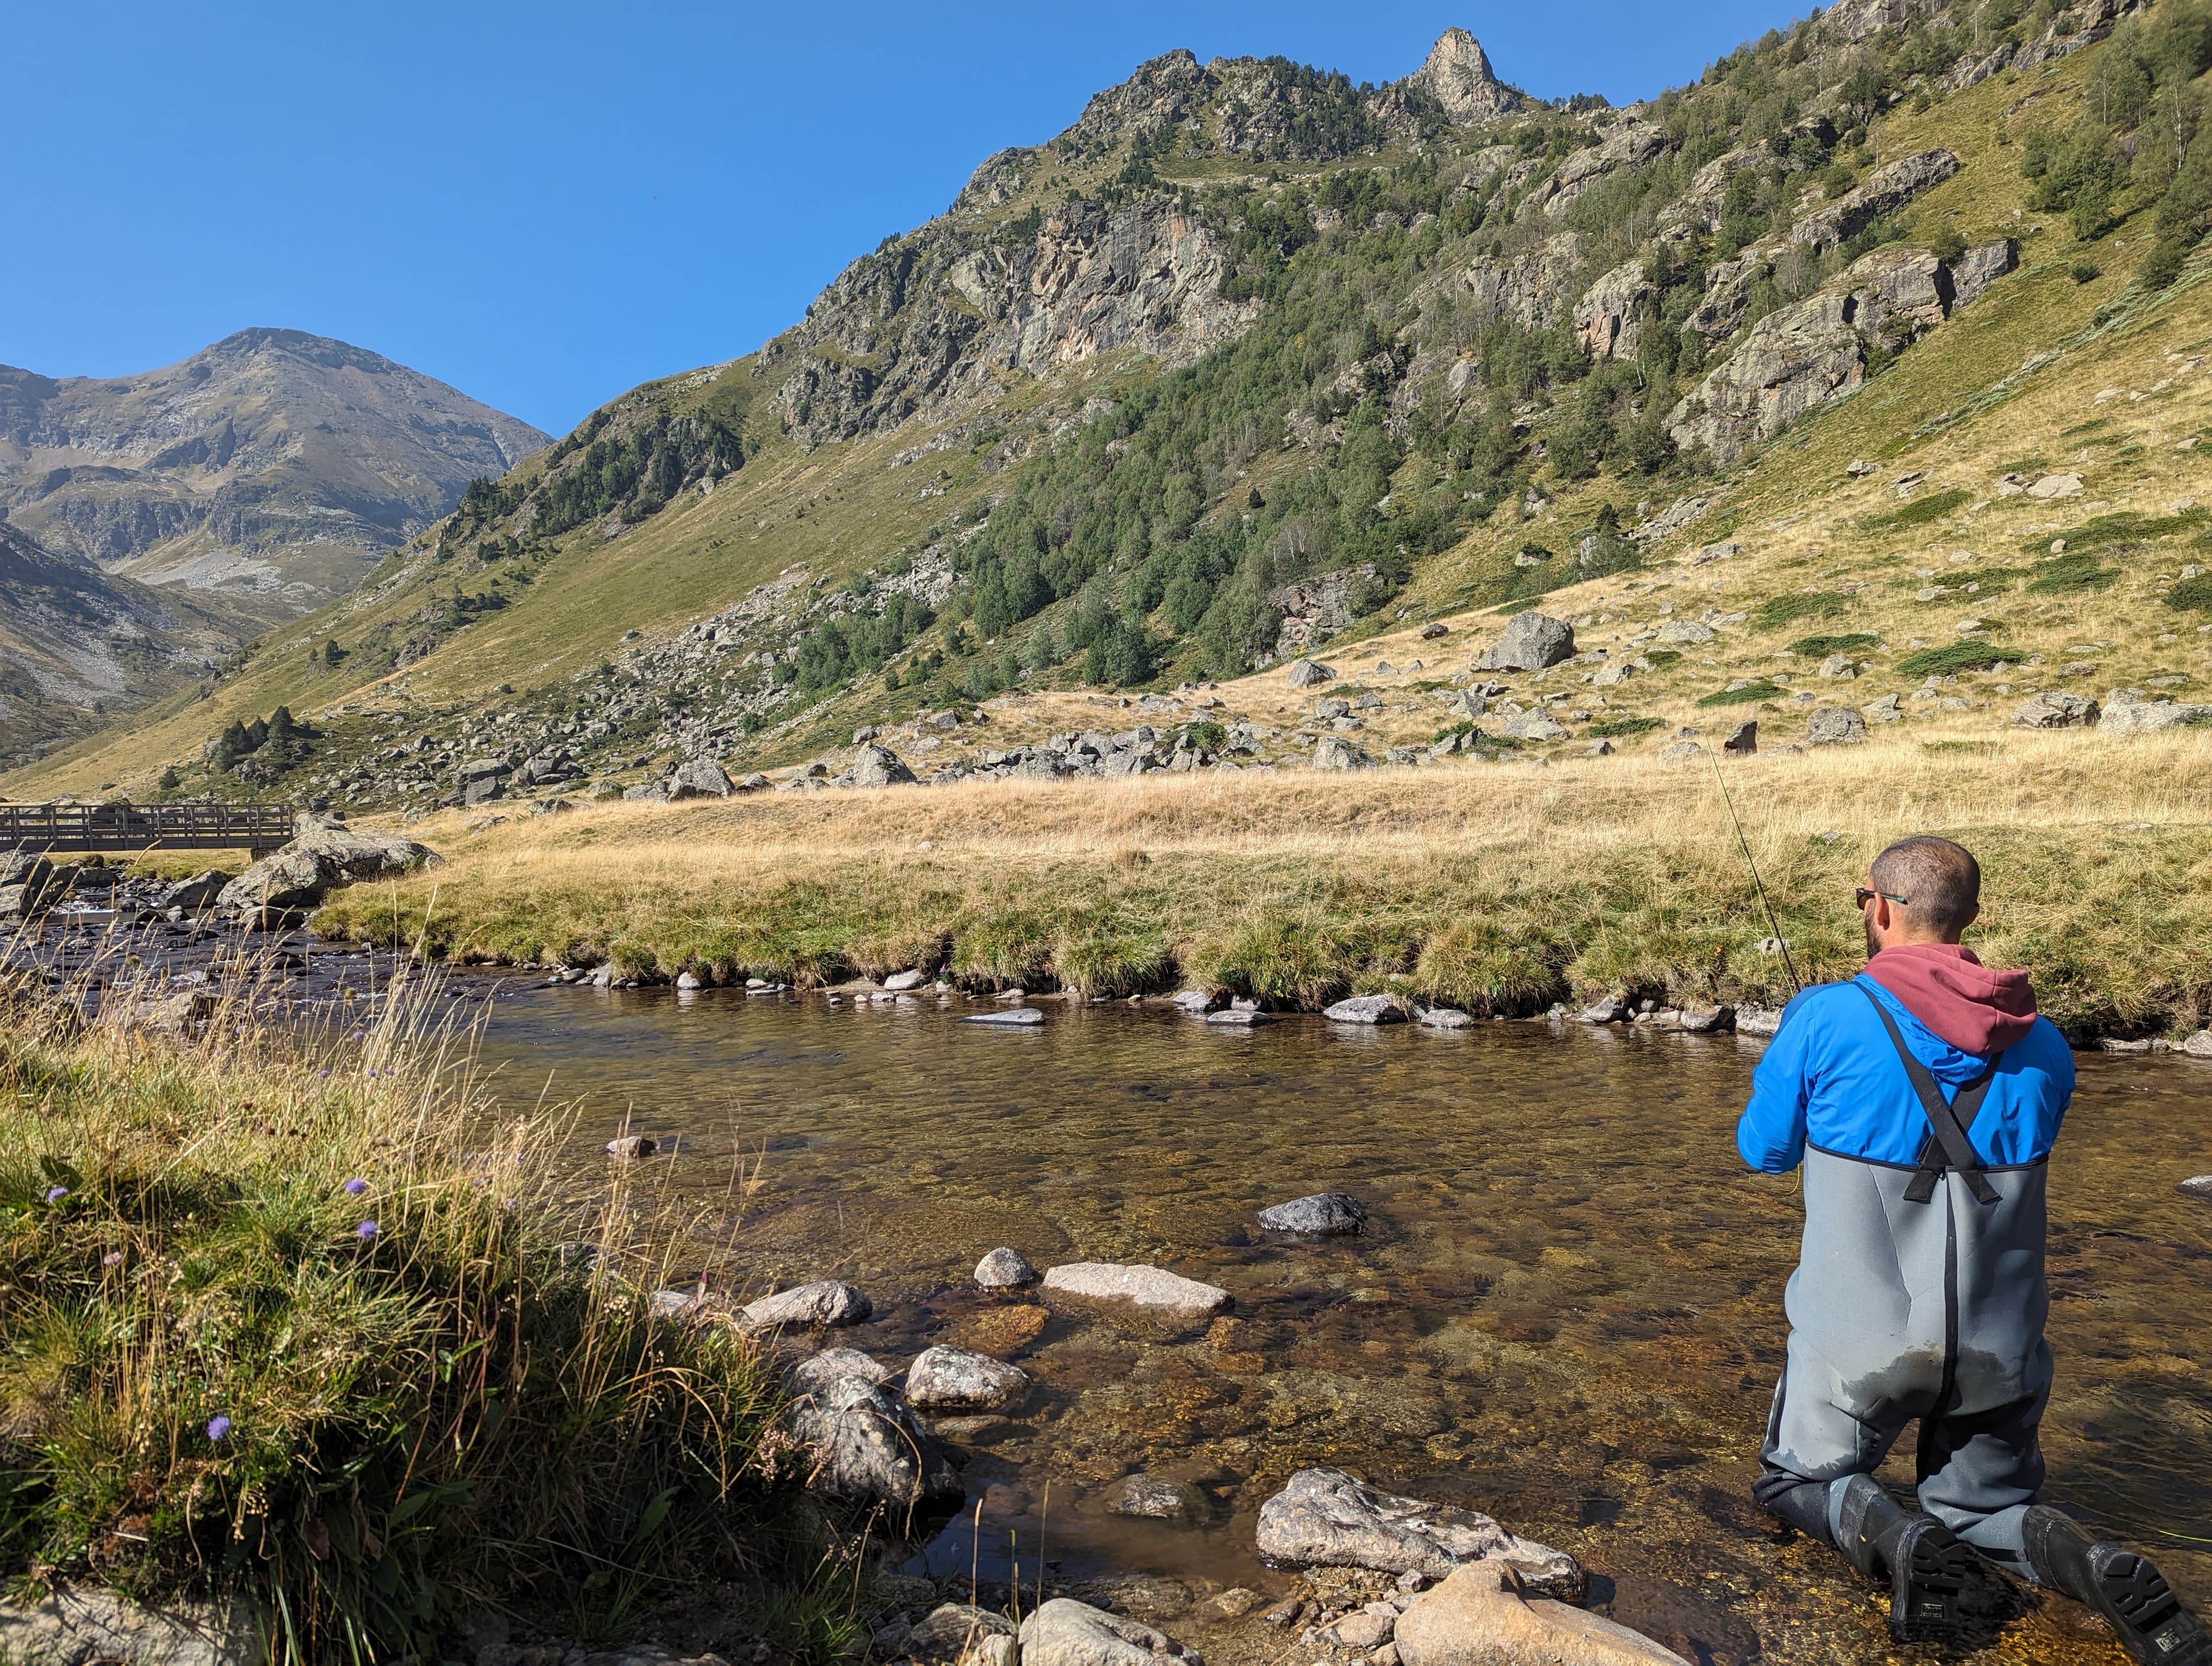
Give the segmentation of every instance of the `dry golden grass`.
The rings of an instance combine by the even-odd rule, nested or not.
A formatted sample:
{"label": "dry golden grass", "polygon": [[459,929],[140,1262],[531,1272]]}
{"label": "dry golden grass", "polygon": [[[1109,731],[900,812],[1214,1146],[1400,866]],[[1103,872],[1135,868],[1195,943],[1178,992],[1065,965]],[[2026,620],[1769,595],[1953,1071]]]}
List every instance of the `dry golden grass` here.
{"label": "dry golden grass", "polygon": [[[1056,982],[1093,994],[1162,988],[1180,976],[1309,1006],[1349,988],[1385,988],[1482,1010],[1526,1012],[1577,991],[1620,986],[1691,998],[1773,999],[1788,992],[1781,961],[1757,947],[1769,935],[1711,764],[1641,757],[1350,773],[1216,774],[1071,783],[1000,781],[663,806],[622,804],[468,832],[457,818],[417,829],[449,859],[435,872],[340,898],[324,912],[324,929],[397,939],[426,929],[434,952],[495,959],[613,961],[629,976],[772,974],[813,982],[923,964],[981,986]],[[2188,733],[2130,739],[2021,733],[1996,741],[1879,739],[1863,746],[1729,761],[1723,773],[1802,973],[1834,976],[1853,965],[1858,945],[1849,890],[1880,846],[1910,831],[1945,831],[1976,847],[1989,870],[1984,949],[2036,970],[2049,1008],[2078,1032],[2194,1025],[2208,990],[2202,917],[2212,879],[2212,745]]]}

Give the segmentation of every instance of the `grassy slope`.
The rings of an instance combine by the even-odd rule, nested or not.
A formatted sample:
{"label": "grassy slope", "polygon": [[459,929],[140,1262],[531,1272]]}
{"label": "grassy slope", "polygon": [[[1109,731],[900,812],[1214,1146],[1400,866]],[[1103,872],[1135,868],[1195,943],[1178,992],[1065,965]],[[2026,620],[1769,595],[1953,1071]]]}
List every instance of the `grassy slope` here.
{"label": "grassy slope", "polygon": [[[345,895],[324,911],[322,929],[414,941],[446,954],[614,964],[631,975],[777,976],[820,982],[913,965],[941,966],[977,988],[1060,982],[1096,994],[1161,989],[1184,979],[1310,1007],[1352,988],[1390,990],[1482,1012],[1529,1012],[1571,994],[1620,987],[1682,1001],[1778,1000],[1790,991],[1782,963],[1757,946],[1768,935],[1708,762],[1679,767],[1650,757],[1401,773],[1147,776],[1136,781],[989,785],[605,808],[468,834],[457,815],[422,830],[450,859],[436,873]],[[2212,886],[2212,755],[2197,739],[2166,735],[2087,750],[2069,736],[2017,734],[1990,751],[1888,738],[1865,747],[1729,763],[1733,789],[1804,976],[1837,976],[1862,954],[1850,893],[1875,849],[1903,832],[1941,830],[1972,842],[1989,869],[1984,950],[2033,969],[2046,1009],[2077,1035],[2191,1029],[2212,1010],[2212,966],[2193,925]]]}

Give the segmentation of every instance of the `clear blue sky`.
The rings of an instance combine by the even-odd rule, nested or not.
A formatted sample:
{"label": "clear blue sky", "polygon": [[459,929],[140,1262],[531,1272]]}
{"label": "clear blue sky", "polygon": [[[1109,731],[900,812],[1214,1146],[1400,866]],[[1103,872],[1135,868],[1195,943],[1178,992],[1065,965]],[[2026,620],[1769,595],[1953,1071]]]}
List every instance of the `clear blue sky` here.
{"label": "clear blue sky", "polygon": [[289,325],[381,351],[556,434],[639,380],[748,352],[792,320],[850,258],[940,210],[988,153],[1048,138],[1141,60],[1180,46],[1209,57],[1279,53],[1376,82],[1409,73],[1446,26],[1472,29],[1503,77],[1546,98],[1594,91],[1625,103],[1694,76],[1707,61],[1804,9],[1750,0],[1563,0],[1498,7],[1447,0],[1242,0],[1242,3],[708,4],[691,0],[434,3],[106,3],[101,0],[7,0],[0,21],[0,361],[54,374],[116,374],[166,365],[246,325]]}

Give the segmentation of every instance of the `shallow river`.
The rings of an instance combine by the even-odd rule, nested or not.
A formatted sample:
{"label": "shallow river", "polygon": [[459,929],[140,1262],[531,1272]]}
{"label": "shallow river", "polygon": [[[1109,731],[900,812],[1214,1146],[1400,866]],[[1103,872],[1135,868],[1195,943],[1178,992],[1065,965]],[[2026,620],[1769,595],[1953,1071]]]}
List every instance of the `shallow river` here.
{"label": "shallow river", "polygon": [[[1793,1182],[1744,1172],[1731,1139],[1759,1043],[1540,1024],[1362,1031],[1304,1019],[1228,1032],[1161,1007],[1048,1006],[1043,1027],[1012,1032],[956,1022],[966,1002],[830,1007],[824,1000],[560,988],[512,990],[495,1003],[483,1051],[509,1103],[580,1097],[579,1170],[604,1174],[599,1145],[623,1128],[676,1142],[642,1177],[723,1213],[738,1294],[833,1275],[867,1290],[877,1317],[840,1338],[897,1365],[933,1340],[963,1341],[1019,1360],[1037,1386],[1008,1416],[968,1430],[969,1509],[907,1566],[946,1576],[1033,1567],[1039,1529],[1056,1573],[1153,1572],[1193,1584],[1287,1589],[1251,1555],[1256,1507],[1296,1468],[1339,1464],[1403,1493],[1475,1506],[1586,1561],[1598,1605],[1710,1662],[1887,1658],[1879,1605],[1824,1549],[1786,1538],[1748,1500],[1757,1446],[1783,1349],[1782,1286],[1794,1260],[1799,1205]],[[2148,1547],[2202,1610],[2212,1592],[2212,1213],[2176,1183],[2212,1167],[2206,1115],[2212,1062],[2083,1055],[2081,1091],[2052,1164],[2051,1329],[2059,1378],[2045,1428],[2052,1499]],[[1152,1262],[1231,1290],[1233,1321],[1174,1333],[1059,1313],[1033,1338],[969,1281],[978,1256],[1003,1243],[1043,1266],[1070,1260]],[[1260,1207],[1324,1189],[1355,1194],[1372,1216],[1358,1238],[1288,1243],[1257,1228]],[[1197,1525],[1132,1521],[1106,1509],[1124,1476],[1140,1472],[1194,1483],[1214,1505]],[[2006,1635],[2005,1659],[2118,1659],[2057,1602]],[[1885,1474],[1910,1481],[1910,1435]]]}

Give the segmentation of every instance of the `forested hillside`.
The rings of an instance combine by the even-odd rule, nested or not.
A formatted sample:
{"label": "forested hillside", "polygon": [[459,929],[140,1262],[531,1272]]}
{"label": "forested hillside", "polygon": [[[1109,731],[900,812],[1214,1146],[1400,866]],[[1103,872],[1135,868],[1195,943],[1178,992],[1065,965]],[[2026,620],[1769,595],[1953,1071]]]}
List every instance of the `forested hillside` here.
{"label": "forested hillside", "polygon": [[[2198,0],[1936,5],[1853,0],[1746,46],[1645,104],[1535,100],[1500,82],[1472,37],[1454,29],[1407,79],[1376,88],[1279,60],[1154,59],[1048,144],[990,157],[945,215],[862,257],[761,353],[629,392],[392,556],[364,587],[150,721],[44,768],[22,789],[232,791],[199,754],[233,721],[326,710],[325,742],[259,789],[313,800],[421,808],[464,793],[463,767],[489,755],[545,780],[648,784],[690,757],[744,771],[797,764],[903,722],[951,780],[1075,722],[1085,701],[1214,683],[1177,702],[1194,757],[1249,764],[1310,754],[1314,721],[1257,672],[1368,640],[1392,663],[1370,683],[1447,696],[1510,612],[1536,605],[1576,621],[1586,695],[1549,696],[1552,733],[1483,734],[1485,745],[1630,744],[1727,707],[1795,734],[1825,680],[1877,722],[1937,709],[2000,721],[2076,665],[2106,704],[2198,680],[2206,516],[2186,490],[2204,424],[2212,9]],[[1470,716],[1413,702],[1392,756]],[[1214,736],[1249,718],[1250,745]]]}

